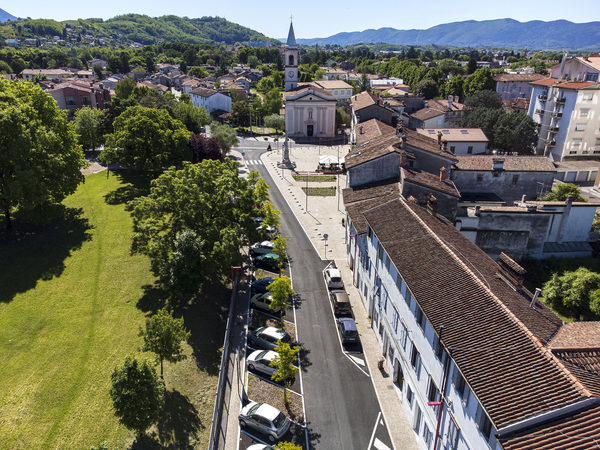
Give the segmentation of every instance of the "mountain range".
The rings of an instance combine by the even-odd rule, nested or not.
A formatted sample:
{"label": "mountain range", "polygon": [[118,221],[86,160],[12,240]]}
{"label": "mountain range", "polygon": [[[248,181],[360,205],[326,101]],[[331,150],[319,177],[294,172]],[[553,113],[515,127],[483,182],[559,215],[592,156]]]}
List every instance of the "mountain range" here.
{"label": "mountain range", "polygon": [[466,47],[493,47],[523,49],[547,49],[552,50],[563,49],[596,50],[600,49],[600,22],[574,23],[566,20],[521,22],[508,18],[502,19],[479,21],[472,20],[442,24],[423,30],[412,29],[402,30],[391,28],[370,29],[362,31],[338,33],[328,37],[307,39],[297,39],[298,44],[311,45],[335,44],[344,46],[362,43],[381,43],[418,46],[431,45]]}
{"label": "mountain range", "polygon": [[7,12],[2,9],[0,9],[0,22],[4,22],[10,20],[17,20],[17,17],[14,16]]}

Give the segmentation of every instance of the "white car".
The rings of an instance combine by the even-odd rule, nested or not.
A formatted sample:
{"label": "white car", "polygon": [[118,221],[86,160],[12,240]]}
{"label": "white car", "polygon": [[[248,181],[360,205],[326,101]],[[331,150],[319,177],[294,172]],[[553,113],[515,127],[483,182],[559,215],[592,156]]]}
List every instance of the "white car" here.
{"label": "white car", "polygon": [[254,244],[250,247],[249,252],[251,256],[265,255],[266,254],[272,253],[274,247],[274,243],[270,241],[262,241],[264,242],[256,243]]}
{"label": "white car", "polygon": [[254,444],[250,446],[245,450],[276,450],[274,447],[262,444]]}
{"label": "white car", "polygon": [[325,278],[327,285],[328,289],[332,290],[333,289],[344,289],[344,284],[342,280],[340,271],[336,268],[329,268],[325,270]]}
{"label": "white car", "polygon": [[272,307],[271,309],[272,296],[271,292],[267,292],[262,294],[256,294],[252,296],[250,302],[251,306],[264,310],[273,312]]}
{"label": "white car", "polygon": [[279,440],[282,436],[286,434],[290,426],[290,420],[280,411],[276,408],[265,403],[257,403],[251,401],[244,407],[239,415],[239,422],[242,427],[248,427],[267,435],[268,440],[273,443]]}
{"label": "white car", "polygon": [[277,342],[280,341],[293,345],[290,335],[281,329],[273,327],[259,327],[248,335],[248,339],[249,343],[256,347],[269,350],[273,350],[278,346]]}
{"label": "white car", "polygon": [[277,353],[273,351],[269,350],[258,350],[251,353],[247,358],[247,363],[248,369],[258,371],[270,377],[276,372],[276,368],[270,366],[270,364],[277,357]]}

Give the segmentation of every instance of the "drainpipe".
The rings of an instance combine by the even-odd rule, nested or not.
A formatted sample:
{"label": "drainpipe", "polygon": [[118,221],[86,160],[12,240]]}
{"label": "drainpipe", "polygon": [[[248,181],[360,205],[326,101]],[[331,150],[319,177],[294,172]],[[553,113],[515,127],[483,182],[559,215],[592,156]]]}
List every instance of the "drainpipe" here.
{"label": "drainpipe", "polygon": [[[444,366],[442,381],[441,401],[437,402],[430,402],[427,404],[434,406],[438,405],[439,407],[435,438],[433,449],[436,450],[438,442],[443,409],[444,407],[447,389],[447,384],[450,365],[451,356],[450,352],[448,352]],[[442,337],[444,326],[440,325],[439,337],[440,345],[442,345]]]}
{"label": "drainpipe", "polygon": [[357,244],[357,238],[358,234],[350,234],[349,236],[350,238],[354,238],[354,249],[353,268],[353,285],[356,286],[356,284],[355,275],[357,270],[356,266],[357,262],[356,258]]}

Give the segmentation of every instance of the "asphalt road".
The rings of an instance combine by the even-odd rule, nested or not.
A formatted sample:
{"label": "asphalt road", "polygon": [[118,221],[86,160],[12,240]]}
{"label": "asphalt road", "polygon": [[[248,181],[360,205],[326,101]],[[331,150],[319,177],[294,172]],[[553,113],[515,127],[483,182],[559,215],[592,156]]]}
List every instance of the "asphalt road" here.
{"label": "asphalt road", "polygon": [[[288,246],[294,289],[299,295],[300,301],[296,312],[299,340],[303,345],[303,386],[310,447],[326,449],[350,449],[391,448],[391,440],[380,414],[380,409],[373,385],[368,375],[357,367],[341,350],[329,303],[327,290],[321,273],[327,264],[319,256],[265,168],[262,164],[254,164],[248,168],[258,171],[271,187],[271,199],[281,212],[281,230],[283,235],[289,238]],[[239,144],[240,150],[245,152],[245,159],[257,160],[265,150],[265,144],[258,145],[245,140]],[[377,447],[373,447],[374,442],[378,443]]]}

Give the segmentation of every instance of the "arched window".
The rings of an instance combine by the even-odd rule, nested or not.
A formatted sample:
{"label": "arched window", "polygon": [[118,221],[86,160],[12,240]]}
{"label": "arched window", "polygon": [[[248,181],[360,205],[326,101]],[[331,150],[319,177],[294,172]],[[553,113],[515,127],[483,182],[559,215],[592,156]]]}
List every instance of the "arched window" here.
{"label": "arched window", "polygon": [[292,66],[294,65],[294,59],[293,55],[290,54],[289,57],[289,64],[287,65]]}

